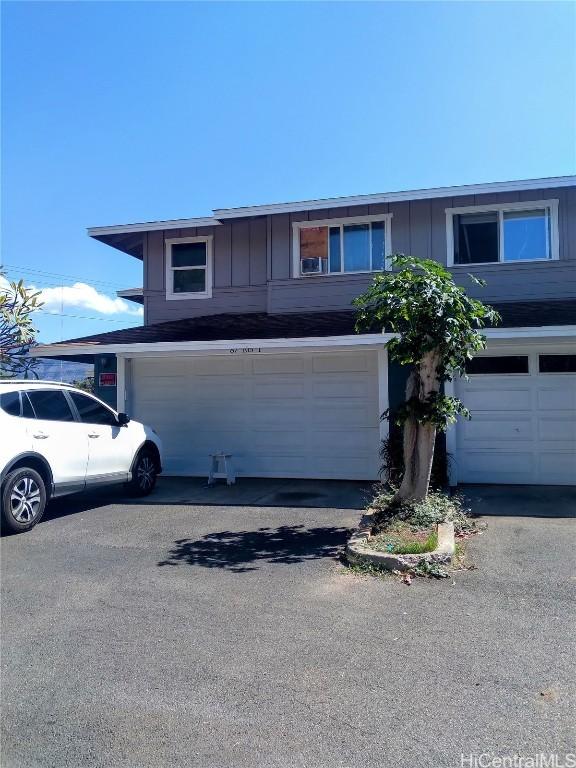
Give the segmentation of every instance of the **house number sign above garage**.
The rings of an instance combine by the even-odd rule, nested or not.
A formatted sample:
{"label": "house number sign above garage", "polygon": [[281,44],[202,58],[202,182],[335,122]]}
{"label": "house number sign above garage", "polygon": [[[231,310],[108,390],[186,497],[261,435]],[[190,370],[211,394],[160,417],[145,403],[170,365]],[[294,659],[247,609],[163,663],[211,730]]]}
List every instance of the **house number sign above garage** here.
{"label": "house number sign above garage", "polygon": [[250,347],[245,347],[243,348],[230,348],[229,353],[232,354],[247,354],[258,353],[262,352],[262,348]]}

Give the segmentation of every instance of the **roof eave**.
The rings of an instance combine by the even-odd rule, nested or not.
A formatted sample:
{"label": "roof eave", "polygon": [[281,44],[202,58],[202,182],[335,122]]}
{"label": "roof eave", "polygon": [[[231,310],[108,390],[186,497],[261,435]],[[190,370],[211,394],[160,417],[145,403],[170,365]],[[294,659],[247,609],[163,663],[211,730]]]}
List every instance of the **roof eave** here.
{"label": "roof eave", "polygon": [[366,195],[308,200],[293,202],[231,208],[214,209],[214,216],[221,220],[251,216],[295,212],[310,210],[345,207],[356,205],[371,205],[385,203],[430,199],[526,190],[572,186],[576,184],[576,176],[562,176],[545,178],[445,187]]}

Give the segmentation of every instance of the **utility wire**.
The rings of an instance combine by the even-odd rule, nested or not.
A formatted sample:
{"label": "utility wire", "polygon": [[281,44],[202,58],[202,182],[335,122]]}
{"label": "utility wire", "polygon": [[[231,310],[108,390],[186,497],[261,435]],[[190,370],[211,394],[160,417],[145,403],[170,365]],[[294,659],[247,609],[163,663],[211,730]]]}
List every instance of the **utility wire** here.
{"label": "utility wire", "polygon": [[[118,320],[114,320],[106,318],[71,314],[38,308],[39,309],[35,310],[51,316],[58,317],[62,317],[60,316],[71,318],[87,320],[104,322],[120,324],[124,324],[129,321]],[[142,317],[137,315],[132,315],[133,318]]]}
{"label": "utility wire", "polygon": [[85,277],[81,277],[46,271],[36,269],[19,265],[3,264],[0,268],[4,268],[14,273],[19,273],[23,272],[50,278],[64,278],[64,279],[84,282],[90,284],[96,284],[109,286],[116,289],[117,283],[113,283],[109,281],[104,281]]}

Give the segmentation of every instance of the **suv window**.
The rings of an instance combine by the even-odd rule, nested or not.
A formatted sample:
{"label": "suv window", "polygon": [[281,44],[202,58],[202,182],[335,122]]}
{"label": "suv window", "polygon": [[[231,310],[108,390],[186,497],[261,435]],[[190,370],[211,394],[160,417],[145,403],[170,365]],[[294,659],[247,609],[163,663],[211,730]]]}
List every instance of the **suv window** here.
{"label": "suv window", "polygon": [[22,417],[25,418],[32,418],[30,419],[36,418],[33,408],[26,392],[21,392],[22,412]]}
{"label": "suv window", "polygon": [[94,399],[88,396],[74,392],[70,392],[73,401],[79,413],[82,422],[86,423],[104,425],[119,425],[114,413]]}
{"label": "suv window", "polygon": [[0,394],[0,408],[8,414],[12,416],[20,416],[20,393],[17,391]]}
{"label": "suv window", "polygon": [[38,419],[55,421],[72,422],[75,420],[68,402],[65,395],[62,391],[56,390],[35,391],[31,390],[27,393]]}

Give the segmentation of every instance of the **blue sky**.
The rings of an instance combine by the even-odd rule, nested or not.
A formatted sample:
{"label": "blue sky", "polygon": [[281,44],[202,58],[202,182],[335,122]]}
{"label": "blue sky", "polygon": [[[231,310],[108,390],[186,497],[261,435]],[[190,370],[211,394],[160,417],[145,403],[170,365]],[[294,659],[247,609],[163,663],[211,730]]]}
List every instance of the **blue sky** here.
{"label": "blue sky", "polygon": [[65,316],[43,313],[38,320],[41,341],[50,341],[138,324],[133,304],[113,303],[115,289],[141,285],[141,262],[86,237],[86,226],[205,215],[218,207],[446,185],[569,174],[576,172],[576,6],[570,3],[538,2],[359,3],[7,2],[2,3],[2,260],[12,277],[22,276],[39,288],[84,283],[94,290],[76,289],[48,294],[48,308]]}

